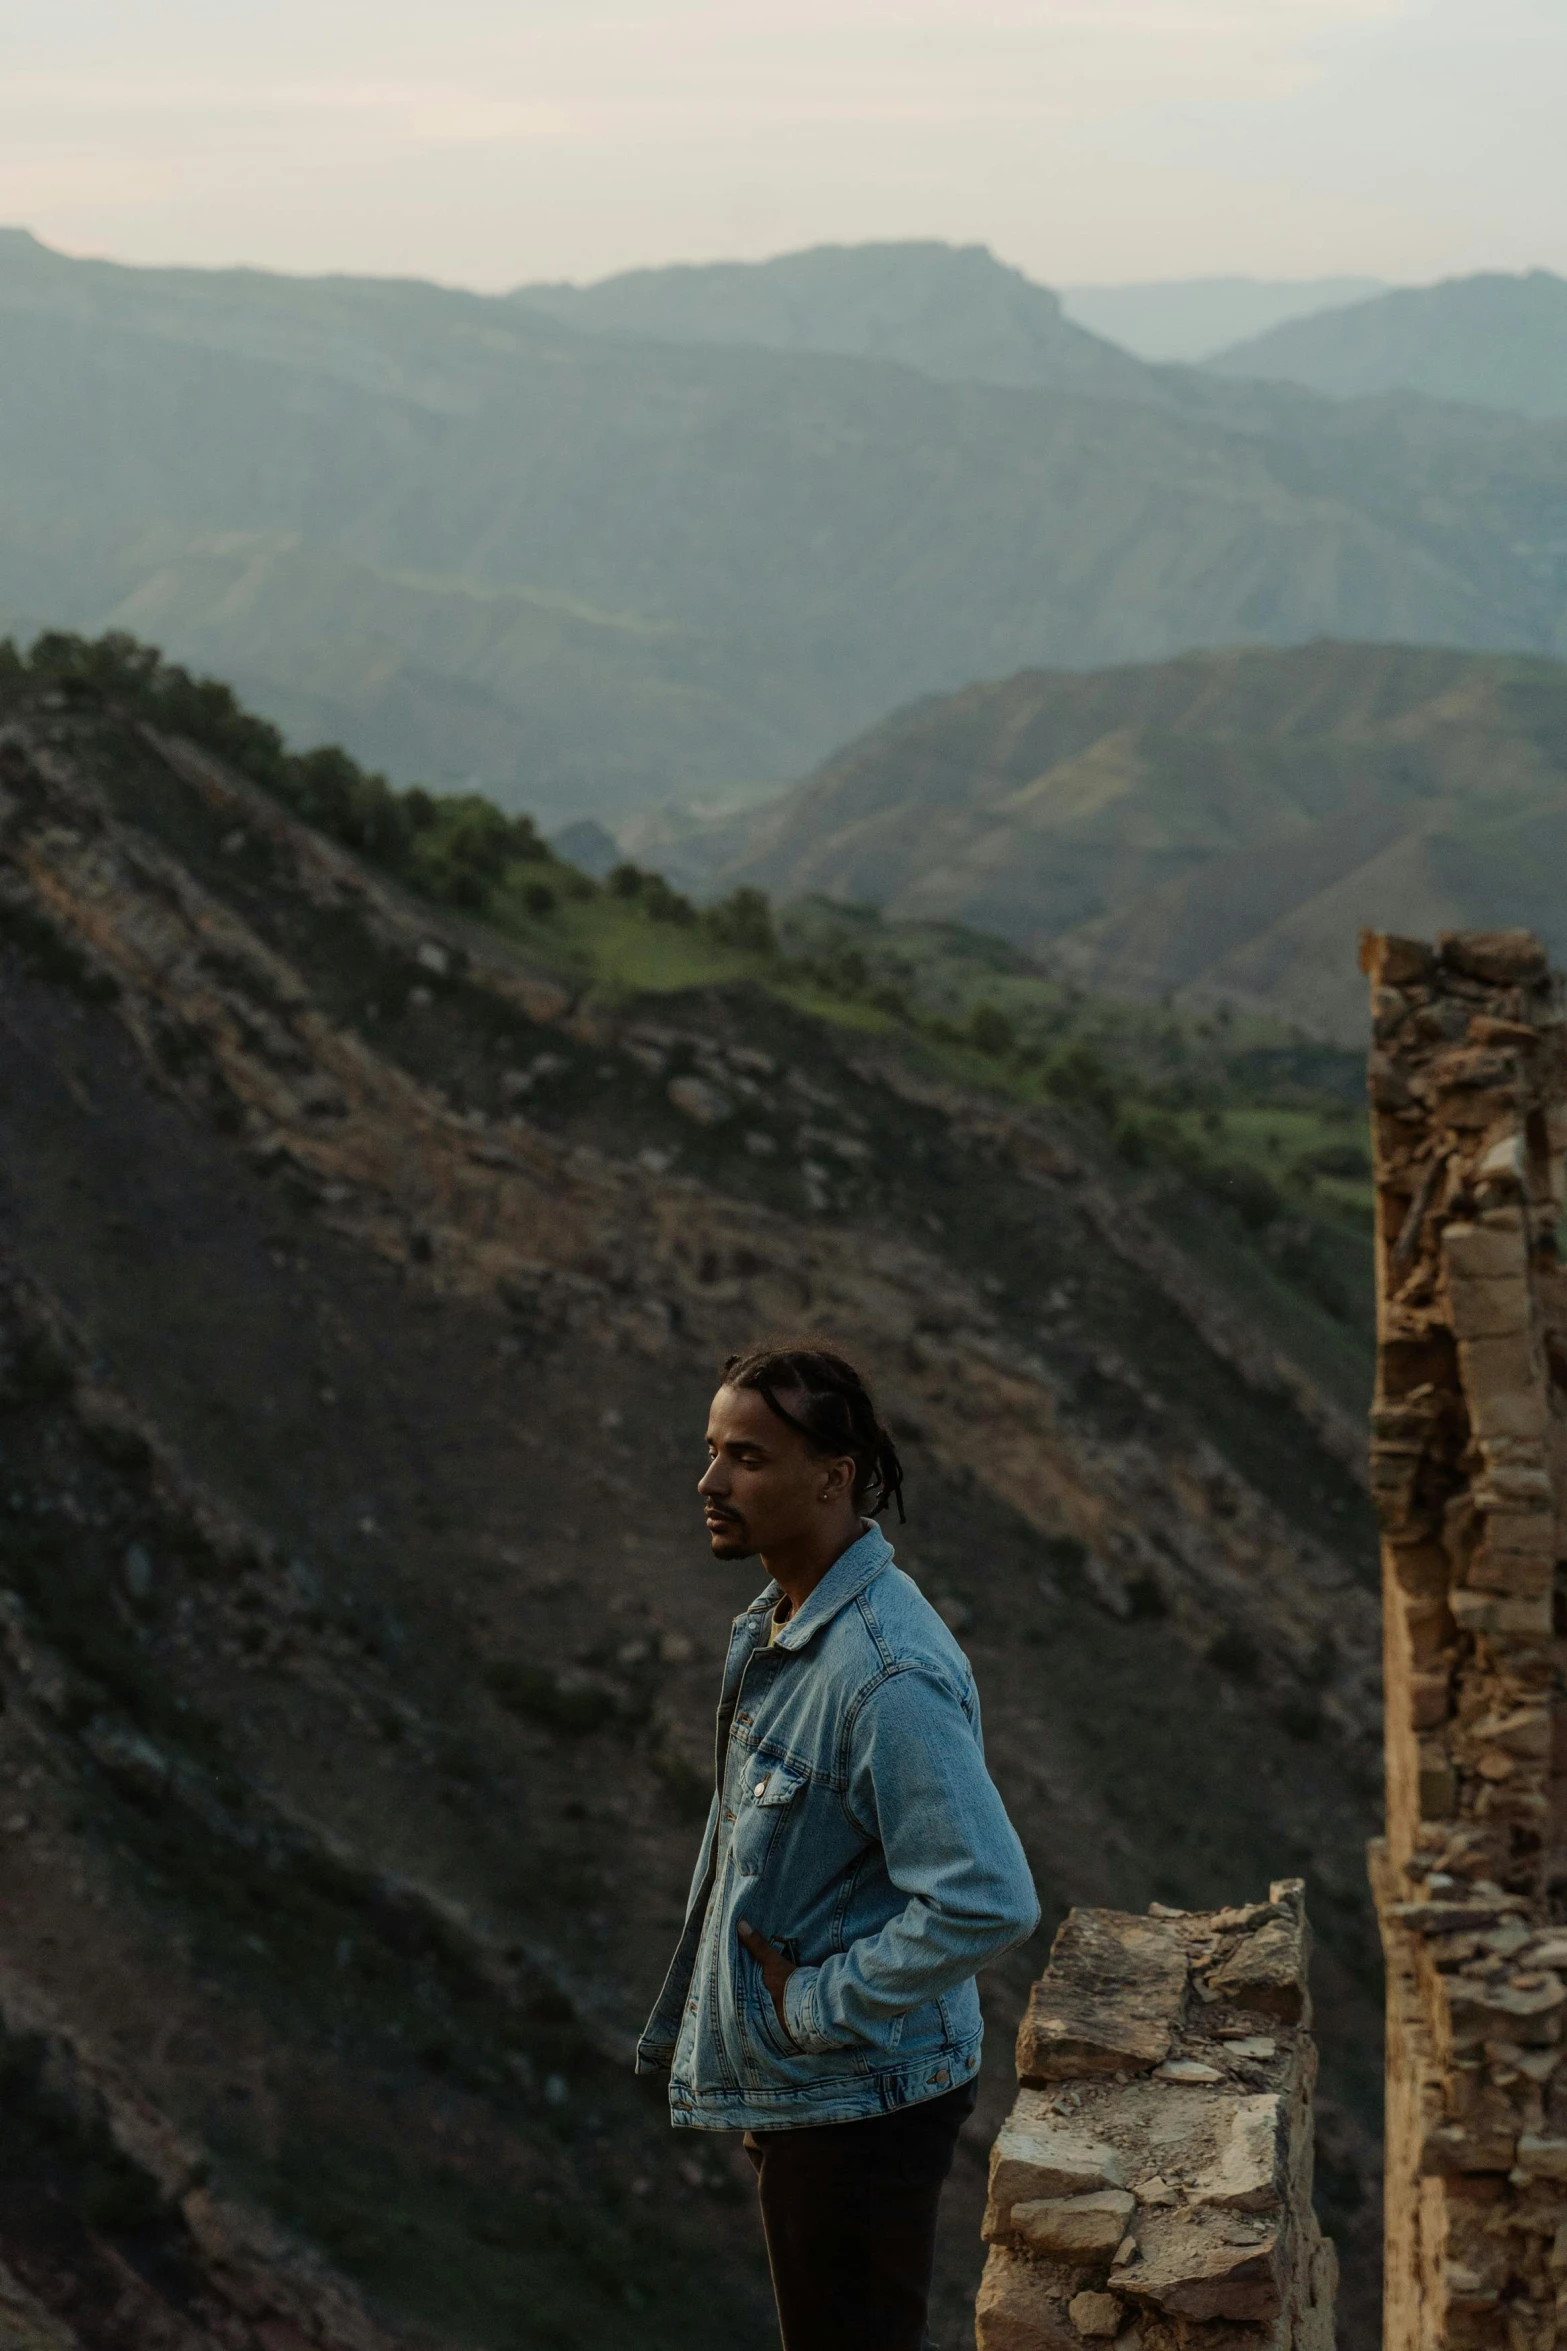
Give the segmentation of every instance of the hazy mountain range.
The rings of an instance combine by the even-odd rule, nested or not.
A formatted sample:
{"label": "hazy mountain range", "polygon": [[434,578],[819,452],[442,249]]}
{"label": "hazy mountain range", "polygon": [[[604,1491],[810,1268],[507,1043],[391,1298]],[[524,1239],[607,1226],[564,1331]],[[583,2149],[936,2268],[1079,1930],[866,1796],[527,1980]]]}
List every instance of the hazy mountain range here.
{"label": "hazy mountain range", "polygon": [[586,287],[548,285],[519,288],[512,300],[587,332],[685,344],[732,344],[896,361],[937,380],[1092,393],[1143,402],[1160,397],[1161,388],[1140,360],[1064,316],[1061,298],[979,247],[926,241],[816,248],[757,263],[686,265],[630,271]]}
{"label": "hazy mountain range", "polygon": [[1335,397],[1357,398],[1403,391],[1537,417],[1567,417],[1567,280],[1542,269],[1522,275],[1482,274],[1422,288],[1403,288],[1292,320],[1218,354],[1209,364],[1227,374],[1286,380]]}
{"label": "hazy mountain range", "polygon": [[756,882],[786,898],[812,891],[876,904],[900,915],[960,920],[1051,956],[1092,983],[1131,995],[1196,990],[1294,1017],[1318,1033],[1357,1042],[1364,1029],[1364,985],[1354,961],[1362,924],[1427,936],[1446,928],[1528,923],[1567,952],[1567,665],[1439,651],[1320,642],[1297,650],[1198,654],[1160,665],[1071,675],[1033,671],[912,707],[872,731],[771,807],[677,845],[669,862],[691,880],[703,861],[716,883]]}
{"label": "hazy mountain range", "polygon": [[[641,287],[633,333],[584,325],[611,297],[487,298],[413,282],[130,269],[62,258],[15,231],[0,240],[0,626],[122,626],[231,677],[300,738],[336,737],[404,779],[480,784],[553,820],[686,798],[735,780],[787,780],[901,702],[1041,662],[1072,667],[1163,658],[1193,645],[1337,635],[1549,651],[1562,645],[1567,590],[1567,427],[1393,398],[1351,403],[1193,370],[1147,367],[1063,319],[1054,298],[983,255],[931,246],[804,257],[725,279],[740,324],[795,303],[806,335],[843,340],[857,310],[876,346],[851,353],[651,338],[652,289]],[[689,310],[706,272],[659,274]],[[974,380],[954,380],[968,335]]]}
{"label": "hazy mountain range", "polygon": [[1387,292],[1384,281],[1359,275],[1270,281],[1242,275],[1140,282],[1066,285],[1059,290],[1065,317],[1148,361],[1195,363],[1290,320]]}

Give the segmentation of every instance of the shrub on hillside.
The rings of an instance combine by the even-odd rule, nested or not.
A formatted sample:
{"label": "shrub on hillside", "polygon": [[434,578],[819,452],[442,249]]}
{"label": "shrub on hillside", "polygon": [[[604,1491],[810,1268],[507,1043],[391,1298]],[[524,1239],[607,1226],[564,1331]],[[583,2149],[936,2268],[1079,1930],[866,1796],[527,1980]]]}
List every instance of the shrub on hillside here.
{"label": "shrub on hillside", "polygon": [[334,745],[293,754],[278,729],[244,709],[227,685],[196,677],[121,631],[92,640],[64,632],[48,632],[38,638],[24,662],[8,647],[11,666],[55,687],[73,702],[101,704],[171,735],[183,736],[223,759],[317,829],[371,860],[424,896],[481,911],[517,865],[548,867],[561,894],[588,892],[596,886],[553,856],[528,816],[509,816],[480,794],[437,795],[416,786],[402,791]]}
{"label": "shrub on hillside", "polygon": [[718,943],[746,953],[772,958],[778,954],[778,939],[768,898],[760,889],[742,886],[726,898],[707,909],[703,918],[707,931]]}
{"label": "shrub on hillside", "polygon": [[1009,1057],[1015,1050],[1017,1041],[1013,1023],[1004,1011],[992,1003],[985,1001],[974,1008],[968,1023],[969,1041],[977,1051],[990,1058],[1001,1059]]}
{"label": "shrub on hillside", "polygon": [[1067,1106],[1086,1109],[1107,1120],[1114,1118],[1118,1098],[1111,1072],[1099,1054],[1085,1042],[1078,1041],[1059,1050],[1045,1064],[1043,1074],[1045,1085],[1051,1097]]}
{"label": "shrub on hillside", "polygon": [[626,861],[611,869],[606,885],[611,895],[637,905],[650,919],[686,926],[697,922],[697,910],[690,900],[673,889],[662,875]]}

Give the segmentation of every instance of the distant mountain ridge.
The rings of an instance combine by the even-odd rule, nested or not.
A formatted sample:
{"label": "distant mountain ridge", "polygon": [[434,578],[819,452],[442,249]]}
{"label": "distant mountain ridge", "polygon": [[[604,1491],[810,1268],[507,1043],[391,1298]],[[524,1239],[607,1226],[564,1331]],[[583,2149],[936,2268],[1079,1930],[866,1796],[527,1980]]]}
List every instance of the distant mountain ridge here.
{"label": "distant mountain ridge", "polygon": [[1064,285],[1059,292],[1065,317],[1150,362],[1200,364],[1243,339],[1251,339],[1289,320],[1360,301],[1388,290],[1383,280],[1367,277],[1343,276],[1296,280],[1267,280],[1244,276],[1219,276],[1158,281]]}
{"label": "distant mountain ridge", "polygon": [[1161,397],[1157,381],[1123,351],[1065,317],[1059,296],[996,259],[986,248],[926,241],[848,246],[823,246],[761,262],[681,265],[632,271],[586,286],[520,286],[511,298],[521,306],[585,331],[683,343],[719,343],[887,360],[913,367],[939,381],[1087,392],[1144,401]]}
{"label": "distant mountain ridge", "polygon": [[1524,922],[1567,950],[1567,665],[1406,647],[1321,643],[1298,648],[1193,654],[1165,664],[1071,675],[1034,671],[913,706],[854,743],[783,799],[709,836],[706,853],[724,887],[749,881],[789,898],[813,891],[997,932],[1115,994],[1156,996],[1186,988],[1271,1010],[1346,1043],[1363,1034],[1364,998],[1353,945],[1364,924],[1421,934]]}
{"label": "distant mountain ridge", "polygon": [[[915,247],[908,270],[975,280],[976,316],[1015,317],[1036,351],[1101,371],[1074,389],[944,381],[904,360],[587,332],[524,303],[409,282],[129,268],[67,259],[16,232],[0,239],[0,629],[126,627],[235,682],[301,741],[333,737],[402,780],[484,789],[557,825],[799,775],[889,709],[1030,663],[1072,667],[1162,659],[1196,643],[1359,637],[1551,650],[1567,644],[1567,428],[1406,401],[1347,404],[1185,369],[1148,369],[1062,323],[1053,299],[983,257]],[[879,247],[850,263],[879,285],[888,269]]]}
{"label": "distant mountain ridge", "polygon": [[1217,353],[1205,364],[1224,375],[1291,382],[1334,397],[1355,399],[1401,391],[1539,418],[1567,417],[1567,280],[1543,269],[1520,274],[1484,273],[1419,288],[1403,288],[1294,320]]}

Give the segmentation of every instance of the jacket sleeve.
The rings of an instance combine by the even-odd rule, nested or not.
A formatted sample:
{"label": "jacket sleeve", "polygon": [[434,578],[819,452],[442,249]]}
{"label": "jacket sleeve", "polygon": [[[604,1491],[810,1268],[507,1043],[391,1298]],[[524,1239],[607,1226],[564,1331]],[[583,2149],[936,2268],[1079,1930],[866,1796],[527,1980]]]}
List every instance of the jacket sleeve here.
{"label": "jacket sleeve", "polygon": [[911,1667],[893,1670],[860,1702],[850,1728],[848,1807],[857,1825],[880,1844],[891,1881],[909,1899],[883,1928],[815,1966],[798,1966],[786,1981],[784,2005],[787,2030],[808,2054],[882,2040],[893,2019],[948,1991],[1033,1932],[1040,1912],[1026,1858],[985,1765],[975,1699],[927,1668]]}

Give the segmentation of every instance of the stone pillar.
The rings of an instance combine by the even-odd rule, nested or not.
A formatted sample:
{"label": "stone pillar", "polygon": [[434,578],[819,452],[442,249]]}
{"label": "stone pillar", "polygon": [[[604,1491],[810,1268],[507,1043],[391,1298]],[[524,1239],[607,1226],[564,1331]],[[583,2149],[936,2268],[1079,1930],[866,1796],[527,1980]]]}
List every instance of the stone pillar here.
{"label": "stone pillar", "polygon": [[1557,2073],[1567,1996],[1567,1643],[1558,1636],[1567,1471],[1567,1282],[1556,1258],[1567,1134],[1567,1047],[1559,989],[1538,942],[1525,932],[1446,935],[1435,946],[1367,934],[1361,959],[1372,984],[1371,1102],[1377,1199],[1378,1378],[1373,1414],[1373,1486],[1382,1526],[1388,1834],[1371,1851],[1388,1980],[1385,2351],[1546,2350],[1556,2339],[1558,2280],[1567,2279],[1567,2066]]}
{"label": "stone pillar", "polygon": [[1149,2351],[1332,2351],[1335,2255],[1318,2230],[1311,2204],[1315,2053],[1309,2034],[1308,1939],[1300,1881],[1275,1884],[1267,1902],[1199,1914],[1155,1906],[1147,1917],[1074,1909],[1057,1934],[1046,1974],[1034,1988],[1018,2041],[1019,2098],[993,2149],[984,2234],[991,2247],[976,2309],[978,2351],[1070,2351],[1082,2345]]}

